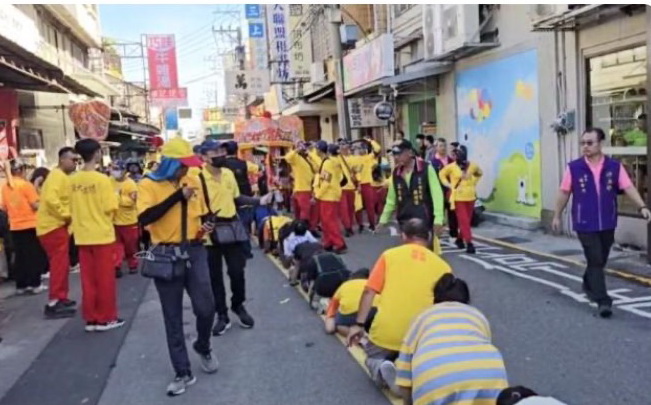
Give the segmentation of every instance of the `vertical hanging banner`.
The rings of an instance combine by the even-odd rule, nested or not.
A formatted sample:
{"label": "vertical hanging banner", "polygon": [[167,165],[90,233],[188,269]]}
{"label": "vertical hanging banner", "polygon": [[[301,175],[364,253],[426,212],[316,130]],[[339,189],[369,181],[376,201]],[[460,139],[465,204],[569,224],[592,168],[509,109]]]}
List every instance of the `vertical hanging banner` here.
{"label": "vertical hanging banner", "polygon": [[174,35],[147,35],[146,40],[149,74],[149,83],[151,89],[163,89],[178,88],[178,83],[176,52],[175,39]]}
{"label": "vertical hanging banner", "polygon": [[281,4],[271,4],[266,6],[266,14],[269,42],[269,51],[271,66],[271,83],[284,83],[288,82],[290,77],[289,62],[289,34],[287,17],[289,6]]}
{"label": "vertical hanging banner", "polygon": [[307,26],[306,21],[306,7],[302,4],[290,4],[287,8],[287,20],[290,28],[288,54],[289,60],[289,75],[290,79],[310,79],[310,71],[312,59],[310,31]]}

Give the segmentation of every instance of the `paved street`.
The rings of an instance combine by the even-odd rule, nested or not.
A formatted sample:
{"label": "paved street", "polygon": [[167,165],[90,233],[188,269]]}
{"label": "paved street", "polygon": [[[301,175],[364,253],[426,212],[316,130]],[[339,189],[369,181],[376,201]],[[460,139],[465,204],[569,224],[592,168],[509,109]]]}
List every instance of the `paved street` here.
{"label": "paved street", "polygon": [[[651,295],[646,287],[618,278],[609,278],[610,291],[616,299],[613,320],[599,319],[580,292],[581,269],[555,260],[487,243],[478,243],[478,254],[470,257],[445,243],[445,256],[457,274],[469,282],[474,302],[490,319],[495,342],[504,354],[511,383],[526,385],[575,405],[644,404],[651,395],[646,376],[651,375],[651,343],[650,339]],[[44,297],[12,297],[5,301],[0,333],[5,339],[0,348],[0,405],[64,404],[139,405],[167,401],[163,391],[172,374],[166,350],[161,313],[153,286],[140,277],[132,276],[120,280],[121,313],[131,321],[129,327],[104,334],[84,334],[80,320],[47,322],[40,319]],[[375,388],[359,365],[338,340],[323,333],[321,319],[309,310],[301,295],[290,288],[274,264],[258,252],[247,270],[250,312],[257,318],[254,330],[244,330],[236,326],[224,336],[212,340],[221,364],[221,370],[214,376],[203,375],[194,364],[199,383],[173,402],[179,404],[267,404],[344,403],[355,404],[388,403],[386,397]],[[396,243],[396,238],[366,235],[349,240],[350,252],[344,258],[351,268],[370,266],[383,249]],[[190,343],[194,335],[191,312],[187,302],[187,338]]]}

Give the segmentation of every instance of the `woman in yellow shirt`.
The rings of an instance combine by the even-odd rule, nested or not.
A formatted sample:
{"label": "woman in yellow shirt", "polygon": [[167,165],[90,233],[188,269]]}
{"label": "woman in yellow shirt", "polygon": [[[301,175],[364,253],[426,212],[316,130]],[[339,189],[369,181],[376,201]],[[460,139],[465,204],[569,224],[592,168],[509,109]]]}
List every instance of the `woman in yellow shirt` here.
{"label": "woman in yellow shirt", "polygon": [[450,209],[455,211],[460,230],[460,234],[456,241],[456,245],[460,249],[466,248],[467,253],[474,254],[475,250],[472,240],[471,224],[476,198],[476,185],[483,174],[479,167],[467,159],[467,151],[466,147],[462,145],[458,149],[456,153],[456,161],[444,167],[439,173],[439,177],[442,185],[450,189]]}

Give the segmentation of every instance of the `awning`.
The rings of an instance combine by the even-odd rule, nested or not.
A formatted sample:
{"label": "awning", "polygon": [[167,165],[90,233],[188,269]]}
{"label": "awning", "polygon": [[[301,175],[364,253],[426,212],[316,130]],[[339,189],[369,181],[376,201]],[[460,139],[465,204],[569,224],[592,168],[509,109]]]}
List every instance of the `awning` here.
{"label": "awning", "polygon": [[334,94],[335,89],[335,85],[334,81],[331,81],[325,85],[314,90],[307,94],[303,97],[308,103],[313,103],[331,95]]}
{"label": "awning", "polygon": [[[581,21],[589,17],[598,15],[601,17],[606,17],[606,15],[602,15],[603,11],[607,14],[618,14],[622,8],[629,6],[628,5],[591,4],[593,5],[587,5],[560,13],[556,13],[546,17],[544,17],[533,22],[533,31],[542,31],[567,30],[572,31],[578,29]],[[643,4],[641,7],[645,7]]]}
{"label": "awning", "polygon": [[79,83],[86,88],[98,95],[106,97],[111,96],[118,96],[121,94],[118,90],[97,74],[88,71],[88,72],[79,73],[75,73],[70,75],[71,78]]}
{"label": "awning", "polygon": [[70,91],[56,80],[40,71],[31,68],[13,59],[4,56],[0,56],[0,82],[5,87],[13,88],[18,90],[39,91],[65,93],[70,93]]}
{"label": "awning", "polygon": [[338,114],[335,100],[324,100],[313,103],[309,103],[301,100],[297,103],[283,110],[281,115],[286,116],[294,115],[299,116],[317,116],[321,115],[325,116]]}
{"label": "awning", "polygon": [[431,60],[435,61],[453,61],[468,57],[485,51],[491,49],[496,48],[500,46],[500,42],[468,42],[470,43],[465,43],[460,47],[442,54],[438,55]]}
{"label": "awning", "polygon": [[404,73],[385,79],[381,84],[387,86],[395,84],[402,84],[422,79],[430,76],[434,76],[451,71],[453,67],[453,64],[449,62],[425,62],[413,65],[406,68]]}
{"label": "awning", "polygon": [[344,96],[349,97],[355,95],[359,96],[368,94],[369,93],[375,93],[378,87],[382,86],[383,82],[386,78],[384,79],[378,79],[372,82],[366,84],[355,89],[344,92]]}

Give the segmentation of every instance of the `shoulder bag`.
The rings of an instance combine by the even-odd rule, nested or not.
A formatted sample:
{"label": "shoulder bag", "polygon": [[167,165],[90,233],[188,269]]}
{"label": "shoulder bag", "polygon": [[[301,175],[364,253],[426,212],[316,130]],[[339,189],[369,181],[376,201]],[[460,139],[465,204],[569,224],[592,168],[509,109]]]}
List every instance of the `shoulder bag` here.
{"label": "shoulder bag", "polygon": [[206,180],[204,174],[200,172],[199,176],[201,183],[205,201],[208,211],[214,222],[214,230],[211,232],[210,237],[213,244],[225,245],[244,242],[249,240],[248,234],[242,223],[237,215],[232,218],[219,218],[211,209]]}

